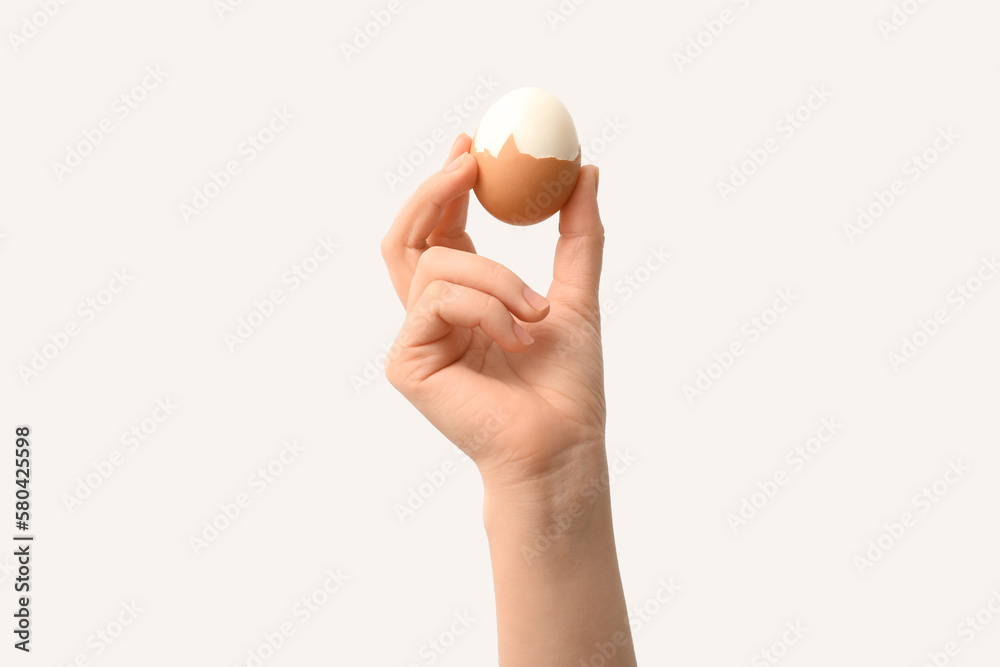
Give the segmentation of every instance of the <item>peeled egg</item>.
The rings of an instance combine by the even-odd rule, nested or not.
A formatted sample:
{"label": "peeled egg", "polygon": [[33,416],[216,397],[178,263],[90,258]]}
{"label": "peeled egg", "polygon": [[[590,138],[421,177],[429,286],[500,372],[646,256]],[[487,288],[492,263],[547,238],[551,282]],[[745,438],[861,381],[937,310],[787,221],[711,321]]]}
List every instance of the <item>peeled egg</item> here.
{"label": "peeled egg", "polygon": [[516,225],[531,225],[545,220],[560,210],[568,200],[577,182],[581,165],[581,147],[573,120],[567,109],[554,94],[539,88],[519,88],[505,95],[492,105],[484,115],[474,136],[471,152],[478,164],[479,174],[474,190],[479,201],[488,212],[499,220]]}

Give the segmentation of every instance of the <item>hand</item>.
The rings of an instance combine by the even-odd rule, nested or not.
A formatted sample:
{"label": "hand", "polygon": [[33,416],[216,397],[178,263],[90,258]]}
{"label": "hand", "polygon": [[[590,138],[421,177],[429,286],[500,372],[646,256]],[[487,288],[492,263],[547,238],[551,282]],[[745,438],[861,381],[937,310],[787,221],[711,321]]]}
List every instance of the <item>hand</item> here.
{"label": "hand", "polygon": [[605,406],[598,292],[605,233],[597,206],[598,170],[584,166],[570,200],[561,211],[552,280],[546,300],[530,291],[519,277],[499,263],[477,255],[466,226],[470,194],[478,175],[476,160],[469,154],[472,139],[463,134],[454,142],[444,169],[425,180],[401,209],[380,247],[395,289],[408,313],[386,361],[386,378],[447,437],[475,461],[487,486],[509,487],[566,474],[582,456],[604,460]]}
{"label": "hand", "polygon": [[465,228],[470,192],[477,179],[477,163],[468,153],[472,140],[462,134],[452,148],[444,169],[424,182],[399,213],[381,246],[394,286],[407,311],[400,334],[387,355],[386,377],[444,434],[466,452],[479,467],[484,483],[484,524],[489,542],[496,600],[499,663],[506,666],[595,664],[594,646],[612,645],[613,655],[600,654],[607,667],[635,667],[636,663],[615,546],[608,486],[604,442],[606,416],[598,293],[604,237],[596,199],[598,170],[584,166],[570,200],[561,212],[553,275],[547,301],[527,291],[524,282],[502,265],[477,255]]}

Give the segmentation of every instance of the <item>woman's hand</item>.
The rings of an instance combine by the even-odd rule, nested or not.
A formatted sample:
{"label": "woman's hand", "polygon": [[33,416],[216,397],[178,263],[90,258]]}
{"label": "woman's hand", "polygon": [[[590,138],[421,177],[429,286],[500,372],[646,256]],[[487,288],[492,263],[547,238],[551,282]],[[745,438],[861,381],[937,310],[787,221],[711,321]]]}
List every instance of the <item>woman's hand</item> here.
{"label": "woman's hand", "polygon": [[465,228],[470,194],[478,175],[476,160],[469,154],[471,139],[463,133],[454,144],[443,170],[426,179],[400,210],[381,247],[394,286],[408,313],[386,362],[386,377],[447,437],[466,452],[478,466],[488,487],[510,487],[566,475],[581,457],[604,459],[605,406],[598,293],[604,238],[596,197],[598,173],[596,167],[584,167],[568,204],[561,210],[552,281],[546,300],[531,290],[519,277],[499,263],[478,255]]}
{"label": "woman's hand", "polygon": [[499,659],[504,667],[603,665],[607,667],[635,667],[636,662],[615,547],[604,436],[606,418],[598,293],[604,237],[596,200],[598,170],[584,166],[569,202],[561,211],[553,277],[546,300],[530,291],[520,278],[500,264],[477,255],[465,228],[470,192],[477,179],[476,162],[468,153],[472,140],[462,134],[453,147],[445,169],[426,180],[403,207],[381,246],[394,286],[407,311],[402,330],[387,357],[386,376],[440,431],[465,451],[479,467],[484,483],[484,522],[489,542],[496,600]]}

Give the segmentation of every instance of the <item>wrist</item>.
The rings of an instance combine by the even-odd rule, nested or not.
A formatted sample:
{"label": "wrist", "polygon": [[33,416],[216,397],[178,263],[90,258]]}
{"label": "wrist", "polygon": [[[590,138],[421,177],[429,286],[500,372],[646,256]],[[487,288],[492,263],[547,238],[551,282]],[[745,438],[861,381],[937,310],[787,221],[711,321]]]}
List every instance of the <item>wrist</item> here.
{"label": "wrist", "polygon": [[484,490],[484,523],[488,538],[508,540],[514,539],[526,544],[558,540],[583,533],[593,527],[595,518],[607,515],[610,520],[609,472],[604,439],[580,444],[564,450],[560,460],[528,474],[509,470],[483,474]]}
{"label": "wrist", "polygon": [[[596,655],[609,667],[635,667],[636,663],[615,544],[611,513],[609,468],[603,440],[598,445],[579,447],[558,467],[549,468],[549,474],[518,478],[517,483],[484,475],[484,513],[496,599],[500,663],[513,666],[594,664]],[[613,653],[604,652],[604,646],[611,646]]]}

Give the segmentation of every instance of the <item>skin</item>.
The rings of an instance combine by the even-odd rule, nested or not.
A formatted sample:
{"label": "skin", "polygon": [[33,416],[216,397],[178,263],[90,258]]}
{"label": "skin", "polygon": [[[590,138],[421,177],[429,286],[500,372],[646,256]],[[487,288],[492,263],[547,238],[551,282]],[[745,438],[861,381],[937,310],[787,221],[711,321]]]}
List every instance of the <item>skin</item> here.
{"label": "skin", "polygon": [[613,535],[605,438],[606,411],[598,293],[605,234],[597,204],[598,170],[584,166],[571,198],[560,214],[552,282],[545,298],[533,293],[510,269],[477,254],[466,229],[470,193],[478,174],[469,136],[461,134],[452,147],[444,169],[425,180],[402,207],[380,247],[396,292],[406,309],[406,317],[386,362],[386,377],[434,426],[472,458],[482,475],[484,523],[489,543],[497,608],[499,664],[508,667],[603,665],[607,667],[635,667],[636,663]]}

